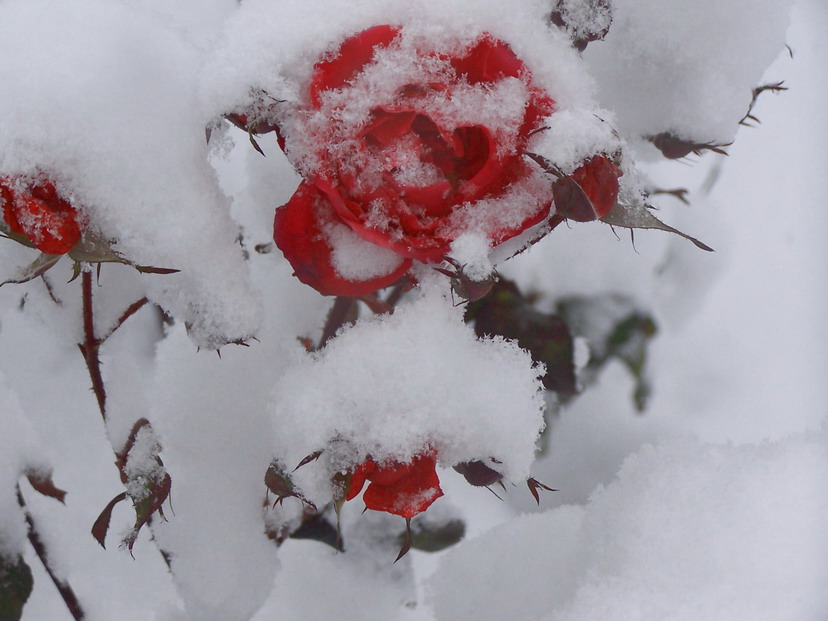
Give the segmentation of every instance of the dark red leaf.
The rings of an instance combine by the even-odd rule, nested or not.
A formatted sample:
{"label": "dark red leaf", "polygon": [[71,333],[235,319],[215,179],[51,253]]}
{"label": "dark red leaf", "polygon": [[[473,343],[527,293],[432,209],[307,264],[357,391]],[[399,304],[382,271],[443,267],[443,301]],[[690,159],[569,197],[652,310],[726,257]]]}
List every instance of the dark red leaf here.
{"label": "dark red leaf", "polygon": [[51,477],[51,473],[47,474],[42,474],[34,472],[28,472],[27,477],[28,481],[35,490],[44,495],[55,499],[65,504],[66,491],[56,487],[53,482]]}
{"label": "dark red leaf", "polygon": [[112,512],[116,504],[126,499],[126,492],[122,492],[112,499],[103,510],[92,526],[91,533],[101,546],[105,549],[105,539],[111,519]]}
{"label": "dark red leaf", "polygon": [[294,468],[294,472],[303,466],[307,465],[309,463],[316,460],[320,457],[324,450],[319,450],[310,454],[301,460],[299,464]]}
{"label": "dark red leaf", "polygon": [[539,506],[539,496],[538,489],[553,492],[558,490],[551,488],[531,477],[527,481],[527,485],[532,495],[538,504]]}

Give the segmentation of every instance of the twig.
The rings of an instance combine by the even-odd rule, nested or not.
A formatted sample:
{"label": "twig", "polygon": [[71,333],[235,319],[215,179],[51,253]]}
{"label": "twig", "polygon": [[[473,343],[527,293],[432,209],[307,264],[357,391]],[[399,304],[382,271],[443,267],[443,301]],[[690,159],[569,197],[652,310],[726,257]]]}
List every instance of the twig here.
{"label": "twig", "polygon": [[[92,272],[86,269],[82,273],[82,306],[84,342],[78,344],[86,364],[92,385],[104,423],[107,423],[106,404],[106,391],[102,376],[99,351],[102,344],[132,316],[149,302],[145,296],[127,307],[110,330],[101,338],[95,337],[94,312],[92,292]],[[125,446],[123,455],[116,451],[116,461],[122,481],[126,484],[127,478],[124,469],[129,450],[134,440],[134,434]],[[132,434],[143,425],[151,430],[151,425],[144,419],[137,421]],[[168,567],[170,566],[170,556],[164,550],[158,547]],[[152,525],[152,512],[143,519],[141,524],[146,523]],[[169,492],[168,486],[167,491],[163,496],[162,503]],[[103,528],[104,537],[108,528]]]}
{"label": "twig", "polygon": [[116,330],[122,326],[124,322],[128,319],[149,302],[145,296],[132,304],[124,311],[115,324],[107,333],[104,337],[100,339],[100,344],[106,341]]}
{"label": "twig", "polygon": [[27,509],[23,496],[18,485],[17,496],[18,503],[24,513],[28,529],[28,539],[41,563],[57,589],[70,613],[75,621],[81,621],[85,618],[85,614],[70,584],[56,575],[50,565],[46,548],[38,532],[32,516]]}

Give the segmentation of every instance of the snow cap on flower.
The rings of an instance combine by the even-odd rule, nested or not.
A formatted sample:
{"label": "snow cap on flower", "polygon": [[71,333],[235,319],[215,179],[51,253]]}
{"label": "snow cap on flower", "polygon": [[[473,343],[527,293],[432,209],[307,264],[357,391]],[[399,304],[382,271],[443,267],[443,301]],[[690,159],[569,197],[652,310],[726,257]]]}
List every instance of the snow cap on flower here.
{"label": "snow cap on flower", "polygon": [[[310,354],[297,349],[296,359],[276,383],[270,407],[274,428],[274,452],[293,467],[310,454],[324,448],[320,463],[329,463],[330,471],[320,465],[302,467],[294,473],[294,480],[311,502],[331,500],[330,477],[334,471],[351,471],[369,458],[380,465],[410,463],[430,446],[443,467],[493,457],[499,461],[498,469],[508,481],[521,482],[528,478],[535,451],[535,442],[543,426],[544,399],[539,375],[544,371],[533,363],[529,354],[515,344],[499,338],[477,338],[463,319],[463,309],[452,305],[447,279],[437,275],[412,302],[398,307],[393,315],[368,318],[339,334],[320,351]],[[384,389],[375,390],[379,381]]]}

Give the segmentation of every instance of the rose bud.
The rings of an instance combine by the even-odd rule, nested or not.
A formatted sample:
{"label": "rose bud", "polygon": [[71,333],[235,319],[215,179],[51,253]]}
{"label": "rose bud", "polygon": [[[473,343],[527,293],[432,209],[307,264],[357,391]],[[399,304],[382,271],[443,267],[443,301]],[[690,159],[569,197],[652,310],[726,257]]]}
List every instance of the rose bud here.
{"label": "rose bud", "polygon": [[459,463],[452,468],[464,476],[468,483],[474,486],[488,486],[502,481],[502,474],[491,468],[481,461],[476,461]]}

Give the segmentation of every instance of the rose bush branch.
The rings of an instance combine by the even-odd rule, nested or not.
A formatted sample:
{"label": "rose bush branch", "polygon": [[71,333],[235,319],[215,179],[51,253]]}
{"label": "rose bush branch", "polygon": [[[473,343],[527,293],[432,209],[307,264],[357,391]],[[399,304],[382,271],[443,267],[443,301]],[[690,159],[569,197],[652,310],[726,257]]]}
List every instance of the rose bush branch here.
{"label": "rose bush branch", "polygon": [[[92,535],[104,547],[112,511],[117,503],[130,497],[136,512],[136,520],[132,530],[122,542],[131,552],[138,533],[144,524],[151,524],[152,517],[157,512],[163,517],[162,505],[168,498],[171,486],[171,478],[165,470],[159,455],[161,448],[148,420],[142,418],[135,422],[123,447],[119,450],[115,449],[116,463],[122,483],[127,487],[127,492],[118,495],[105,507],[92,527]],[[90,270],[83,270],[81,276],[83,325],[84,342],[78,345],[84,358],[102,418],[107,424],[106,391],[101,370],[100,347],[131,317],[148,303],[148,299],[144,297],[129,305],[120,315],[111,329],[102,337],[97,337],[95,325],[92,274]],[[130,467],[130,453],[139,444],[149,444],[152,455],[149,465],[138,468]],[[160,549],[162,555],[169,568],[169,555]]]}
{"label": "rose bush branch", "polygon": [[43,539],[40,535],[33,517],[29,511],[18,485],[16,492],[18,504],[24,513],[27,529],[27,537],[35,553],[52,581],[65,604],[67,609],[75,621],[81,621],[86,618],[84,610],[69,582],[57,576],[49,558],[49,554]]}

